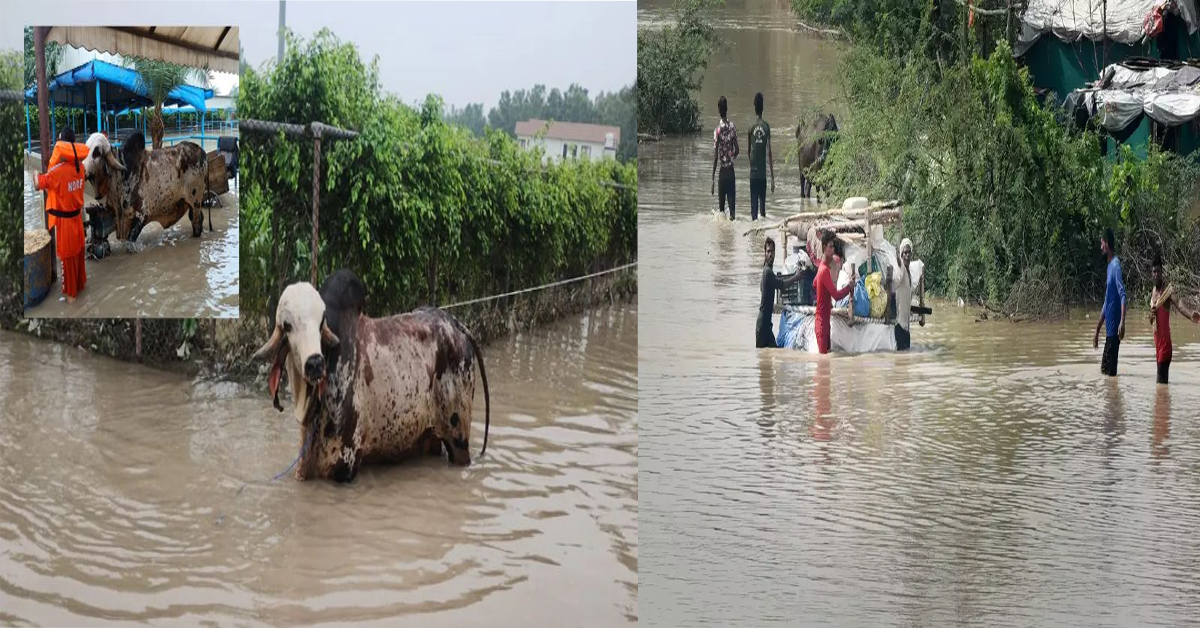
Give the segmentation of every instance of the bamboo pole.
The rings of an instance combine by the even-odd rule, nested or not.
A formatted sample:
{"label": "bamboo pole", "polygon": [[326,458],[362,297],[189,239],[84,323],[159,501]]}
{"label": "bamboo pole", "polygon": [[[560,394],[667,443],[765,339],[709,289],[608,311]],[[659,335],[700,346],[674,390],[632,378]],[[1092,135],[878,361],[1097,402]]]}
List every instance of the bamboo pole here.
{"label": "bamboo pole", "polygon": [[887,224],[900,218],[902,212],[898,201],[891,201],[886,203],[873,203],[869,208],[849,210],[838,209],[821,212],[803,212],[790,215],[775,223],[768,225],[755,226],[745,232],[744,235],[785,227],[789,223],[799,220],[819,221],[823,219],[836,218],[852,218],[864,216],[867,211],[872,211],[876,222],[883,224]]}
{"label": "bamboo pole", "polygon": [[[924,272],[919,283],[919,306],[923,309],[925,308],[924,291],[925,293]],[[919,325],[923,327],[925,324],[925,315],[923,312],[919,318]]]}
{"label": "bamboo pole", "polygon": [[864,227],[863,227],[866,243],[865,243],[868,265],[868,272],[871,272],[872,252],[870,229],[871,217],[870,210],[868,209],[863,219]]}
{"label": "bamboo pole", "polygon": [[[798,314],[809,315],[815,314],[815,306],[784,306],[781,310]],[[868,317],[861,317],[856,320],[863,323],[884,324],[894,324],[895,320],[891,319]],[[838,316],[842,318],[849,318],[853,315],[849,308],[831,308],[831,315]],[[914,311],[910,314],[910,320],[917,320],[925,316],[916,310],[918,308],[913,308]]]}

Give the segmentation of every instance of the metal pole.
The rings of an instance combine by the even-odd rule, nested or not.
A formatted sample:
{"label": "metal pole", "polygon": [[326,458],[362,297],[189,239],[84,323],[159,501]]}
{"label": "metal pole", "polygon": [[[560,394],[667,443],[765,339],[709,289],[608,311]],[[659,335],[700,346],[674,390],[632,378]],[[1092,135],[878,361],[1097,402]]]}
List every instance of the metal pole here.
{"label": "metal pole", "polygon": [[97,117],[97,125],[96,130],[99,134],[103,132],[102,113],[100,95],[100,82],[97,78],[95,81],[96,85],[96,95]]}
{"label": "metal pole", "polygon": [[201,111],[200,127],[200,131],[201,146],[202,150],[206,150],[205,145],[205,111]]}
{"label": "metal pole", "polygon": [[313,286],[317,286],[317,264],[318,242],[318,218],[319,196],[319,182],[321,139],[318,134],[314,139],[313,178],[313,231],[311,249],[312,249],[311,282]]}
{"label": "metal pole", "polygon": [[50,99],[49,103],[50,107],[51,127],[51,141],[54,141],[58,136],[56,127],[56,123],[55,108],[53,99]]}
{"label": "metal pole", "polygon": [[280,0],[279,9],[278,49],[277,65],[281,65],[284,52],[284,48],[285,42],[284,38],[285,20],[285,0]]}
{"label": "metal pole", "polygon": [[31,154],[32,150],[31,143],[31,121],[28,104],[25,104],[25,114],[27,125],[27,153]]}

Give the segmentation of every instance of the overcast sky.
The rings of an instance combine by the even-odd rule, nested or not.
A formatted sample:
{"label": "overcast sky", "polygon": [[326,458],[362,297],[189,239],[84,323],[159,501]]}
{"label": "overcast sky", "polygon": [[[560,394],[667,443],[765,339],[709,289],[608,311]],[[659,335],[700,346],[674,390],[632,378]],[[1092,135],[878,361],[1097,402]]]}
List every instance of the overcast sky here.
{"label": "overcast sky", "polygon": [[[432,91],[458,106],[480,101],[489,109],[504,90],[527,88],[539,83],[564,89],[575,81],[588,89],[591,96],[632,84],[636,75],[636,2],[632,0],[573,2],[292,2],[286,4],[286,26],[306,38],[327,25],[341,40],[356,43],[365,62],[378,55],[382,87],[409,102],[419,102]],[[23,2],[0,0],[0,49],[22,49],[24,25],[238,25],[245,59],[256,68],[276,56],[279,2],[112,1],[108,0]]]}

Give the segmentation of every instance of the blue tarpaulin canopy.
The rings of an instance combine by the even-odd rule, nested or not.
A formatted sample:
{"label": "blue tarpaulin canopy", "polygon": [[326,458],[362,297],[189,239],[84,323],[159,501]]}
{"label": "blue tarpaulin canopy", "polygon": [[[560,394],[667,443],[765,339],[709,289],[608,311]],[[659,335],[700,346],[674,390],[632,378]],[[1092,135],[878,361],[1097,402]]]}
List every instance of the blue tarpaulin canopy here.
{"label": "blue tarpaulin canopy", "polygon": [[[195,114],[203,112],[191,106],[163,108],[162,112],[164,116],[184,114]],[[230,105],[208,106],[206,111],[216,111],[235,110],[235,106],[231,104]],[[121,116],[136,112],[137,108],[127,108],[116,113]]]}
{"label": "blue tarpaulin canopy", "polygon": [[[138,73],[134,70],[98,60],[93,60],[56,76],[49,84],[49,97],[54,105],[94,111],[99,107],[104,111],[111,112],[132,108],[150,106],[154,103],[146,96],[147,91]],[[184,84],[172,90],[164,104],[189,106],[201,111],[206,109],[205,101],[213,96],[213,90]],[[36,84],[26,91],[26,102],[36,103],[37,88]]]}

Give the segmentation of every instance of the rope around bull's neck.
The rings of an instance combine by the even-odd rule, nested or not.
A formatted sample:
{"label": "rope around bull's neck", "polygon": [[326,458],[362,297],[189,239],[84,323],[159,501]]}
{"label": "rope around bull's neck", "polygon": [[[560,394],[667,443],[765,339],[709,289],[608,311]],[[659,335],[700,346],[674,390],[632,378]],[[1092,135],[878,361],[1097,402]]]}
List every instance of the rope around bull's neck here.
{"label": "rope around bull's neck", "polygon": [[284,470],[272,478],[271,482],[274,482],[290,472],[304,455],[311,444],[317,430],[317,426],[313,425],[311,429],[308,437],[304,442],[296,459]]}

